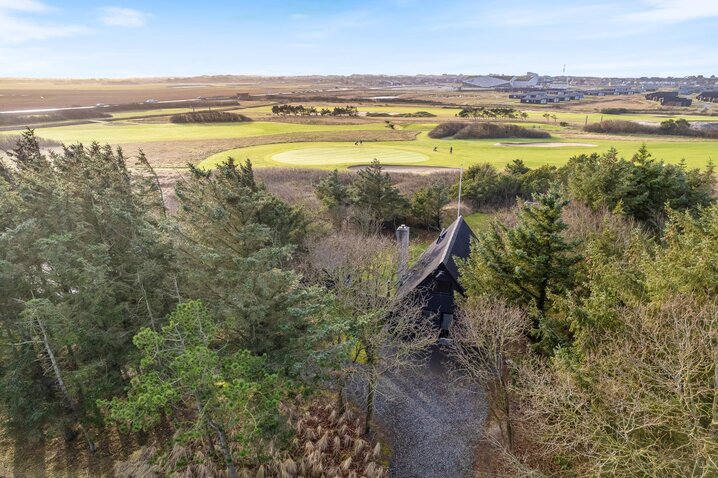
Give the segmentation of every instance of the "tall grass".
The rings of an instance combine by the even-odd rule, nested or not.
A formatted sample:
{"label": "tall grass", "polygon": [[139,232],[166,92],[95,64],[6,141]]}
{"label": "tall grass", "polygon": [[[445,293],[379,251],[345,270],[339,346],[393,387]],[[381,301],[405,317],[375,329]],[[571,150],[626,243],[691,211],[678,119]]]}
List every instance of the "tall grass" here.
{"label": "tall grass", "polygon": [[456,139],[509,138],[551,138],[550,134],[545,131],[536,129],[530,129],[520,126],[509,124],[481,123],[447,122],[439,125],[429,132],[428,136],[432,138],[441,138],[452,137]]}
{"label": "tall grass", "polygon": [[[0,134],[0,151],[4,151],[13,149],[21,138],[21,135],[17,134]],[[50,139],[38,137],[36,136],[35,138],[41,148],[53,147],[57,147],[62,145],[62,143],[58,141]]]}

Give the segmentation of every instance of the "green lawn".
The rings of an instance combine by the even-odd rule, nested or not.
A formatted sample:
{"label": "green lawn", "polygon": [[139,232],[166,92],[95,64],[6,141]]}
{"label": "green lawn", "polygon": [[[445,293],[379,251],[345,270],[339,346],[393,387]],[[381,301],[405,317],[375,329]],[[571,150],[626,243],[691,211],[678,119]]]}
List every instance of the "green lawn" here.
{"label": "green lawn", "polygon": [[273,155],[272,160],[290,167],[323,166],[335,166],[343,164],[368,164],[377,159],[385,164],[414,164],[429,160],[427,155],[414,151],[408,151],[404,149],[372,146],[367,145],[357,146],[352,144],[350,147],[345,145],[330,147],[313,147],[289,150]]}
{"label": "green lawn", "polygon": [[492,217],[492,214],[480,212],[476,212],[472,214],[464,217],[464,219],[469,226],[475,234],[484,229],[489,223]]}
{"label": "green lawn", "polygon": [[[401,164],[416,164],[426,166],[460,167],[478,163],[489,163],[501,168],[514,159],[522,159],[530,168],[546,164],[562,165],[572,156],[583,153],[603,152],[615,146],[623,156],[631,156],[645,141],[654,157],[675,163],[684,158],[689,166],[702,167],[712,158],[718,157],[718,141],[639,138],[634,140],[565,138],[558,136],[546,141],[555,142],[577,142],[591,144],[596,146],[571,146],[556,148],[512,146],[499,146],[499,142],[528,143],[538,140],[521,139],[499,140],[494,139],[474,140],[434,140],[421,133],[416,141],[378,142],[367,143],[363,146],[355,146],[351,143],[326,142],[273,144],[235,149],[213,155],[201,163],[201,167],[211,168],[228,157],[249,158],[258,166],[287,166],[286,158],[292,158],[292,167],[309,167],[327,169],[344,168],[353,163],[347,160],[356,148],[387,148],[396,150],[402,159]],[[423,155],[415,161],[407,161],[409,152]],[[449,147],[454,147],[453,154],[449,154]],[[436,145],[439,151],[432,151]]]}
{"label": "green lawn", "polygon": [[[117,121],[109,123],[97,123],[69,126],[36,128],[36,134],[41,137],[56,140],[69,144],[77,142],[88,143],[95,141],[112,144],[125,143],[136,143],[160,141],[203,140],[235,138],[299,132],[310,132],[360,130],[378,130],[385,129],[385,124],[375,123],[359,125],[315,125],[288,123],[264,122],[193,124],[153,123],[135,123],[131,121]],[[20,131],[11,131],[6,134],[18,134]]]}
{"label": "green lawn", "polygon": [[[529,114],[528,120],[532,121],[554,124],[563,121],[582,126],[588,117],[588,123],[592,123],[609,120],[617,120],[636,121],[660,123],[670,118],[676,119],[683,118],[689,121],[706,121],[713,122],[718,121],[718,116],[680,115],[681,114],[674,115],[665,113],[647,114],[629,114],[613,115],[597,113],[591,113],[569,112],[545,110],[523,110],[520,105],[516,107],[520,110],[525,111]],[[557,116],[556,121],[552,118],[547,122],[543,115],[547,113]]]}

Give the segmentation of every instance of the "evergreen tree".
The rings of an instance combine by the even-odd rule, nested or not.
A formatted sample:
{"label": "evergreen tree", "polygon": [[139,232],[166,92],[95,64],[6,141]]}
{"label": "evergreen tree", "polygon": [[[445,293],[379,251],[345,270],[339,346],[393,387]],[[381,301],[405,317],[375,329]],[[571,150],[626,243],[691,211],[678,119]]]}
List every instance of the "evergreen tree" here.
{"label": "evergreen tree", "polygon": [[332,221],[337,228],[341,227],[342,220],[344,219],[349,202],[349,190],[339,179],[338,171],[335,169],[326,176],[322,178],[317,185],[315,190],[316,196],[320,199],[331,215]]}
{"label": "evergreen tree", "polygon": [[393,221],[404,213],[407,206],[407,201],[393,185],[393,181],[388,173],[383,172],[383,168],[378,160],[374,159],[370,165],[358,172],[356,177],[352,183],[350,190],[353,205],[362,216],[363,222],[377,222],[381,224]]}
{"label": "evergreen tree", "polygon": [[619,157],[617,151],[613,148],[604,154],[583,155],[571,158],[563,170],[568,191],[572,197],[584,202],[593,208],[604,206],[613,209],[619,206],[622,212],[646,225],[654,232],[659,232],[666,219],[666,205],[673,209],[695,211],[716,202],[713,192],[716,183],[712,163],[703,171],[696,169],[688,169],[685,163],[675,164],[668,164],[653,158],[644,144],[630,161]]}
{"label": "evergreen tree", "polygon": [[536,196],[536,203],[525,203],[521,205],[516,226],[510,229],[497,223],[491,230],[479,236],[469,258],[461,267],[462,281],[468,295],[494,295],[531,309],[534,326],[533,335],[542,351],[548,352],[565,339],[565,333],[550,317],[553,296],[569,290],[573,281],[575,266],[580,259],[574,252],[575,245],[567,242],[561,234],[567,228],[561,217],[562,209],[567,203],[556,190]]}
{"label": "evergreen tree", "polygon": [[10,156],[11,168],[6,168],[0,178],[0,352],[0,389],[2,413],[7,416],[10,429],[25,437],[41,437],[46,432],[63,431],[68,438],[74,436],[78,427],[84,431],[98,419],[95,401],[122,392],[126,381],[125,368],[132,356],[131,337],[142,327],[155,327],[174,302],[172,280],[174,275],[172,246],[161,232],[159,221],[164,218],[160,194],[149,170],[140,175],[130,171],[121,150],[113,151],[110,147],[73,145],[48,158],[42,154],[32,131],[27,131]]}
{"label": "evergreen tree", "polygon": [[412,213],[417,220],[430,229],[432,228],[438,230],[442,230],[442,215],[443,207],[449,202],[450,198],[449,188],[440,183],[436,182],[421,189],[415,193],[412,199]]}
{"label": "evergreen tree", "polygon": [[306,316],[322,303],[313,292],[301,286],[299,274],[287,269],[287,264],[306,233],[307,220],[300,209],[290,206],[267,192],[263,186],[254,181],[250,161],[239,167],[230,159],[212,172],[192,168],[188,179],[178,184],[177,191],[180,202],[176,230],[182,268],[185,272],[184,295],[204,300],[217,316],[225,320],[225,333],[230,335],[234,346],[245,348],[255,354],[269,353],[272,361],[292,363],[288,356],[302,350],[301,337],[307,326]]}

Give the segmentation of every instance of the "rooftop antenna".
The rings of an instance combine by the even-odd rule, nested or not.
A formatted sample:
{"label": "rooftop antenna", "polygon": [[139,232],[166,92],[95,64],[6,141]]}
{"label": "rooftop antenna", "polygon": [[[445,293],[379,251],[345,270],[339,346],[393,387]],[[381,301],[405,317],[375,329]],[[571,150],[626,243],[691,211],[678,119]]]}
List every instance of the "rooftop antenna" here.
{"label": "rooftop antenna", "polygon": [[457,216],[457,221],[461,214],[461,199],[462,185],[463,167],[463,163],[461,159],[460,161],[460,173],[459,188],[458,195]]}

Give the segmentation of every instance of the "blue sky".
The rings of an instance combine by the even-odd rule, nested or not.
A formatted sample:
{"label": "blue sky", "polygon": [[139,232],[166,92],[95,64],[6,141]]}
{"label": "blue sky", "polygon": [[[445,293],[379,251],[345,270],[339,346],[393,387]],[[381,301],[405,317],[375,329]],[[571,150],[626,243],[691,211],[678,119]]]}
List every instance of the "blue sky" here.
{"label": "blue sky", "polygon": [[718,0],[623,0],[613,1],[515,0],[511,1],[417,0],[351,1],[347,0],[167,1],[0,0],[0,77],[92,77],[181,76],[208,74],[251,74],[274,75],[374,73],[397,74],[436,73],[523,73],[560,74],[564,63],[570,75],[616,76],[718,74]]}

